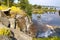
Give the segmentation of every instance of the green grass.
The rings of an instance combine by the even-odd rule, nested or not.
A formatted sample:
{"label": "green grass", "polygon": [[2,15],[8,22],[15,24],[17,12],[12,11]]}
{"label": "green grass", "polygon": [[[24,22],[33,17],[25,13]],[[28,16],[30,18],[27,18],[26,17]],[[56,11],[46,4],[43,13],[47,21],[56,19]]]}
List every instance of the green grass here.
{"label": "green grass", "polygon": [[44,38],[33,38],[33,40],[60,40],[60,37],[54,36],[56,37],[52,37]]}

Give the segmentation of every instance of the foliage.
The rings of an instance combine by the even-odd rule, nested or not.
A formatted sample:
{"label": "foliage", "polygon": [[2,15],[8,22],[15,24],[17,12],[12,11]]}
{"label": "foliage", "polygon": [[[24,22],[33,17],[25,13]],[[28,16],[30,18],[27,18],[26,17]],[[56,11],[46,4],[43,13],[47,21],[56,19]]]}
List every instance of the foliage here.
{"label": "foliage", "polygon": [[40,9],[43,7],[41,6],[36,7],[39,9]]}
{"label": "foliage", "polygon": [[10,36],[11,32],[10,31],[7,27],[1,27],[0,30],[0,36],[4,36],[2,35],[6,36]]}
{"label": "foliage", "polygon": [[10,10],[11,17],[15,17],[17,15],[15,14],[24,15],[25,17],[26,14],[22,9],[18,7],[12,6],[11,8],[11,12]]}
{"label": "foliage", "polygon": [[28,0],[18,0],[20,1],[20,5],[23,10],[25,10],[25,9],[28,5],[29,4]]}
{"label": "foliage", "polygon": [[33,40],[60,40],[60,37],[54,36],[55,37],[51,37],[43,38],[33,38]]}
{"label": "foliage", "polygon": [[9,8],[6,6],[0,6],[0,10],[5,10]]}
{"label": "foliage", "polygon": [[18,12],[22,11],[21,10],[20,8],[13,6],[11,7],[11,11]]}
{"label": "foliage", "polygon": [[32,8],[35,8],[36,10],[37,6],[36,4],[32,6],[34,7]]}
{"label": "foliage", "polygon": [[32,6],[34,7],[33,8],[37,9],[41,9],[43,7],[41,6],[36,4]]}
{"label": "foliage", "polygon": [[13,6],[12,5],[10,13],[11,17],[15,17],[17,13],[19,14],[21,10],[20,9],[20,8]]}
{"label": "foliage", "polygon": [[30,5],[32,4],[28,5],[26,9],[26,13],[30,16],[32,15],[32,5]]}
{"label": "foliage", "polygon": [[29,16],[33,15],[31,14],[32,10],[32,5],[28,3],[30,2],[27,0],[18,0],[20,1],[20,5],[21,9],[23,9]]}
{"label": "foliage", "polygon": [[13,5],[14,4],[14,0],[1,0],[1,4],[4,5],[8,6],[8,7]]}

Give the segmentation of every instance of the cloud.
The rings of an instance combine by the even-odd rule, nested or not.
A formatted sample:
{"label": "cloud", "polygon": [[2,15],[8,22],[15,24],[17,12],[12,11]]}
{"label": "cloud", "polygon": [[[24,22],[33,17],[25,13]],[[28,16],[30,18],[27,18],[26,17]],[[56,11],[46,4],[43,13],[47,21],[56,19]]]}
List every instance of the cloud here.
{"label": "cloud", "polygon": [[32,4],[44,5],[55,6],[60,6],[60,0],[30,0],[28,1]]}

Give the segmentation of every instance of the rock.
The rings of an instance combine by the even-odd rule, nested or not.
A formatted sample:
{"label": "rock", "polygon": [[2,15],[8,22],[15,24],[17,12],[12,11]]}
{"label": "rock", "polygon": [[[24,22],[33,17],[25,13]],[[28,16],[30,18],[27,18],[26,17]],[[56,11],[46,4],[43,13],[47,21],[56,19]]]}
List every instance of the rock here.
{"label": "rock", "polygon": [[3,25],[8,26],[9,25],[9,21],[7,17],[2,10],[1,12],[0,10],[0,21]]}
{"label": "rock", "polygon": [[8,27],[9,23],[9,22],[8,18],[4,17],[1,17],[0,20],[2,23],[4,25]]}
{"label": "rock", "polygon": [[19,27],[21,31],[25,32],[26,28],[26,26],[25,22],[26,24],[25,17],[20,17],[17,19],[18,27]]}
{"label": "rock", "polygon": [[13,18],[9,18],[10,26],[11,28],[15,28],[15,19]]}
{"label": "rock", "polygon": [[0,36],[0,40],[12,40],[12,39],[6,36]]}

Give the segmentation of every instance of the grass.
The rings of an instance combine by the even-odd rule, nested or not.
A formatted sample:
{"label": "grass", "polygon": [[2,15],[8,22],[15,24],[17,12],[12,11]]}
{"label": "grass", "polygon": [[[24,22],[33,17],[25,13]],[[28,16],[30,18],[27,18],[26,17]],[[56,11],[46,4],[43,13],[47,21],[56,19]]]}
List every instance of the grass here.
{"label": "grass", "polygon": [[52,37],[42,38],[33,38],[33,40],[60,40],[60,37],[54,36],[56,37]]}

